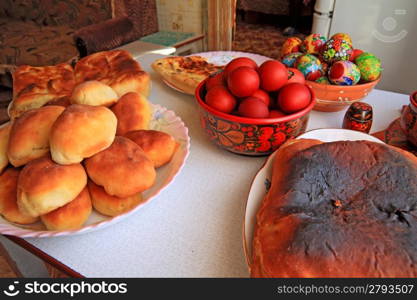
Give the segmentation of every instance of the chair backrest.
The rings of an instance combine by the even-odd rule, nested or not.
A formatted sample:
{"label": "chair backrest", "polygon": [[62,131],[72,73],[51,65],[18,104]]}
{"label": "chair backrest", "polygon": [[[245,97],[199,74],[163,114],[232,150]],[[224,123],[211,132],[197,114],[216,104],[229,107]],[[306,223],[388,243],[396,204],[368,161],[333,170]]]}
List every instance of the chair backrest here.
{"label": "chair backrest", "polygon": [[132,22],[134,27],[134,31],[140,36],[145,36],[154,33],[158,31],[158,24],[157,13],[156,0],[114,0],[113,7],[113,16],[115,17],[128,16]]}

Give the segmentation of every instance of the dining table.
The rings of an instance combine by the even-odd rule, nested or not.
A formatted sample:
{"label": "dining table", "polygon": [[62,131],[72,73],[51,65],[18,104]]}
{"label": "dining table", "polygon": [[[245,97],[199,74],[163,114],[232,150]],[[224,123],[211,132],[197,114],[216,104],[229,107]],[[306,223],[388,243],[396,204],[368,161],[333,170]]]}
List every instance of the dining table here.
{"label": "dining table", "polygon": [[[170,185],[145,206],[121,221],[101,229],[81,234],[43,238],[29,238],[9,237],[14,242],[30,251],[69,276],[82,277],[249,277],[249,270],[245,257],[242,231],[248,194],[254,177],[266,161],[266,156],[254,157],[234,154],[218,147],[210,141],[200,124],[197,100],[191,95],[185,94],[166,85],[151,67],[152,62],[165,56],[153,53],[146,53],[136,58],[145,71],[150,74],[152,84],[149,101],[167,108],[179,116],[188,128],[191,141],[190,152],[181,171]],[[371,133],[383,130],[395,119],[399,117],[402,106],[409,103],[409,95],[380,90],[376,88],[361,100],[373,106],[373,122]],[[311,111],[307,130],[322,128],[340,128],[347,108],[338,112],[327,112]]]}

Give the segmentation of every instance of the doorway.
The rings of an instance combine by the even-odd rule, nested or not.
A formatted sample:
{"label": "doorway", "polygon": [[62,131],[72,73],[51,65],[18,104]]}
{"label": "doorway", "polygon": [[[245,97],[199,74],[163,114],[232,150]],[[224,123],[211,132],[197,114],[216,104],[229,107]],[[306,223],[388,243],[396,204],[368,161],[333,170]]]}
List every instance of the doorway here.
{"label": "doorway", "polygon": [[232,46],[232,50],[260,54],[271,58],[278,59],[281,47],[287,37],[284,33],[290,27],[294,27],[296,31],[288,36],[297,36],[302,39],[311,32],[312,20],[315,0],[237,0],[236,5],[236,16],[235,29]]}

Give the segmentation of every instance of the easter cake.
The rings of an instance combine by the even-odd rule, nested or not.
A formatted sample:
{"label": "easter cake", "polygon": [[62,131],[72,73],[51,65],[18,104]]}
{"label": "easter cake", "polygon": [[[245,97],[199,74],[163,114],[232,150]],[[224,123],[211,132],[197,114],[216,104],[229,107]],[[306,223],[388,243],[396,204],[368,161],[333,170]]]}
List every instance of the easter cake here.
{"label": "easter cake", "polygon": [[251,277],[417,277],[417,222],[416,215],[417,187],[415,179],[417,175],[417,159],[412,155],[402,150],[382,144],[365,141],[344,141],[325,143],[315,140],[296,140],[279,149],[274,160],[272,175],[272,185],[258,212],[253,244],[253,262],[251,266]]}

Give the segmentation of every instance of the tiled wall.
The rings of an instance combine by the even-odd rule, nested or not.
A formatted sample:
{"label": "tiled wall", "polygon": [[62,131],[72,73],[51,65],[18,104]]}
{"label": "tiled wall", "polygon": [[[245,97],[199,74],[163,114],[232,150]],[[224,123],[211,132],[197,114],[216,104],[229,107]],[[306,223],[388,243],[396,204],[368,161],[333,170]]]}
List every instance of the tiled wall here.
{"label": "tiled wall", "polygon": [[156,0],[157,5],[159,29],[161,31],[195,32],[199,34],[204,33],[204,30],[207,5],[207,0]]}

